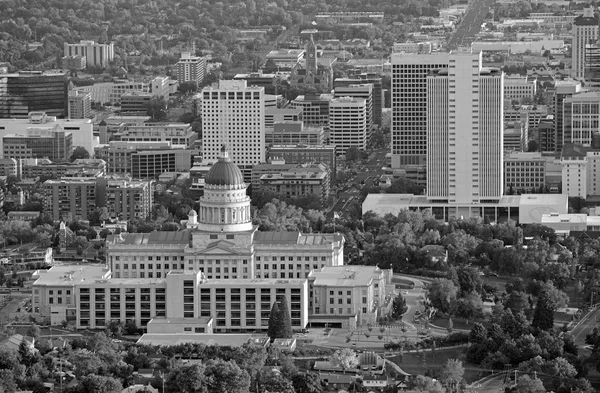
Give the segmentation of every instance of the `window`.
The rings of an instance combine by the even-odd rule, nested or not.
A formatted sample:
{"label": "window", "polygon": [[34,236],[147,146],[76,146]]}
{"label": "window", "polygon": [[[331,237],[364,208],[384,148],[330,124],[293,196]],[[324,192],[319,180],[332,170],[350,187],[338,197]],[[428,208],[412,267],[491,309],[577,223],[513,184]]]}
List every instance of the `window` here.
{"label": "window", "polygon": [[367,303],[367,297],[362,297],[362,303],[365,304]]}
{"label": "window", "polygon": [[347,304],[352,304],[351,298],[347,298],[346,301],[347,299]]}

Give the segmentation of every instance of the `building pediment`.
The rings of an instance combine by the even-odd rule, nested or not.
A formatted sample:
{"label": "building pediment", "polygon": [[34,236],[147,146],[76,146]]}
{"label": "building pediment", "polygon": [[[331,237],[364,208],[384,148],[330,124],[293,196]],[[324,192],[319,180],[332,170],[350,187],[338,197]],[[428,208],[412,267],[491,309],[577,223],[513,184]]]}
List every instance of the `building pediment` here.
{"label": "building pediment", "polygon": [[221,240],[209,244],[206,248],[197,250],[194,255],[240,255],[243,254],[235,250],[235,244],[231,242]]}

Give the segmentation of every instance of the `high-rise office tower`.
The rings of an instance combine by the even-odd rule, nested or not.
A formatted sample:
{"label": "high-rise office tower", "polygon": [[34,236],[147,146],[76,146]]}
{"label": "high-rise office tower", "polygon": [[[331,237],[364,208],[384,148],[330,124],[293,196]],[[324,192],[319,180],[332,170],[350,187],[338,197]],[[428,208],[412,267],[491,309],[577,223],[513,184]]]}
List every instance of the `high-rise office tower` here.
{"label": "high-rise office tower", "polygon": [[599,38],[599,21],[594,14],[594,9],[592,7],[584,9],[584,13],[575,19],[572,28],[572,76],[576,78],[584,78],[585,68],[586,45],[591,44],[595,44]]}
{"label": "high-rise office tower", "polygon": [[426,112],[427,150],[427,198],[431,200],[462,204],[494,203],[499,201],[503,192],[503,74],[499,69],[482,67],[481,53],[477,54],[459,52],[450,54],[447,67],[431,71],[426,79],[427,108]]}
{"label": "high-rise office tower", "polygon": [[364,98],[346,97],[342,97],[333,99],[330,104],[329,122],[330,138],[330,144],[335,145],[337,150],[338,154],[345,154],[349,148],[354,147],[360,150],[366,149],[368,132],[367,129],[367,103]]}
{"label": "high-rise office tower", "polygon": [[352,85],[336,87],[334,91],[334,98],[348,97],[363,98],[366,102],[367,134],[367,144],[371,138],[373,131],[373,84],[352,84]]}
{"label": "high-rise office tower", "polygon": [[177,79],[180,84],[186,82],[195,82],[199,84],[204,80],[206,73],[206,58],[193,56],[188,52],[183,52],[180,59],[176,65]]}
{"label": "high-rise office tower", "polygon": [[582,86],[580,82],[571,80],[567,80],[563,81],[555,81],[554,108],[554,130],[555,134],[553,143],[554,151],[558,152],[562,151],[563,146],[565,142],[564,139],[564,131],[563,127],[564,112],[563,103],[565,99],[572,96],[577,93],[581,92]]}
{"label": "high-rise office tower", "polygon": [[356,84],[373,84],[373,120],[374,124],[381,125],[382,110],[383,102],[382,78],[373,73],[362,73],[353,75],[347,78],[338,78],[334,80],[334,88]]}
{"label": "high-rise office tower", "polygon": [[217,161],[221,154],[221,147],[225,144],[229,155],[233,161],[242,171],[247,182],[250,183],[252,166],[265,161],[265,126],[264,87],[248,86],[245,80],[222,80],[210,87],[205,87],[202,92],[203,143],[202,145],[203,159],[209,161]]}
{"label": "high-rise office tower", "polygon": [[424,54],[407,54],[393,53],[392,58],[392,82],[391,103],[392,109],[391,140],[392,168],[400,168],[409,165],[420,165],[425,167],[427,154],[427,91],[426,87],[427,75],[434,69],[446,68],[448,64],[448,53]]}
{"label": "high-rise office tower", "polygon": [[64,117],[67,112],[67,93],[68,95],[66,73],[62,72],[23,71],[16,74],[0,74],[0,118],[14,118],[27,119],[30,112],[42,111],[51,116]]}

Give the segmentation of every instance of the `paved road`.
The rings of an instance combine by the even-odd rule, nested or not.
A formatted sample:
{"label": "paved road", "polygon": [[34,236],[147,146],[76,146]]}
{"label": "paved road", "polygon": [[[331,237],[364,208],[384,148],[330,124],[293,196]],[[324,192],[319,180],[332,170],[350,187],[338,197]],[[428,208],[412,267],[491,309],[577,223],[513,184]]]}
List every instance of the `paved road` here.
{"label": "paved road", "polygon": [[573,335],[574,339],[576,345],[581,348],[585,345],[585,336],[593,330],[593,328],[600,324],[600,308],[597,308],[589,314],[572,330],[571,334]]}
{"label": "paved road", "polygon": [[448,49],[455,49],[461,46],[470,46],[471,42],[475,39],[476,34],[480,31],[480,26],[484,21],[490,9],[494,6],[495,0],[472,0],[470,3],[468,8],[452,37],[448,42]]}

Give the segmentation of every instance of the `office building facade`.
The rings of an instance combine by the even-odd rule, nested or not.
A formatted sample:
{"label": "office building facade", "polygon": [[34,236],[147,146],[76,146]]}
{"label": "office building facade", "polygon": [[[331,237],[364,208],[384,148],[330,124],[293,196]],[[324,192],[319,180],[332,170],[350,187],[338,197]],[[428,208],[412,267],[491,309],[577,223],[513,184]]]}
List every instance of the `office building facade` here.
{"label": "office building facade", "polygon": [[600,37],[599,36],[599,20],[594,14],[594,7],[589,8],[585,8],[583,14],[574,19],[572,30],[572,76],[575,78],[583,78],[585,75],[586,44],[596,43]]}
{"label": "office building facade", "polygon": [[546,183],[546,161],[539,152],[532,152],[528,153],[520,152],[511,152],[504,157],[504,194],[529,193],[539,193],[541,189],[543,194]]}
{"label": "office building facade", "polygon": [[14,74],[0,74],[0,118],[5,119],[27,119],[30,112],[42,111],[46,113],[50,116],[63,117],[67,114],[67,77],[66,73],[60,72],[44,72],[32,71],[30,72],[21,72]]}
{"label": "office building facade", "polygon": [[349,97],[365,99],[366,109],[367,144],[370,140],[372,135],[374,125],[373,118],[373,84],[354,84],[350,85],[337,87],[334,91],[334,98]]}
{"label": "office building facade", "polygon": [[222,146],[227,145],[233,161],[241,170],[247,181],[250,181],[252,167],[265,161],[265,127],[264,88],[252,86],[248,87],[245,81],[227,81],[221,80],[216,85],[202,89],[202,108],[203,132],[202,155],[204,160],[214,162],[219,158]]}
{"label": "office building facade", "polygon": [[383,91],[381,78],[375,74],[362,73],[360,74],[353,75],[349,78],[338,78],[334,80],[334,89],[340,87],[356,84],[372,84],[373,88],[372,92],[373,102],[373,123],[377,125],[382,125]]}
{"label": "office building facade", "polygon": [[330,144],[335,145],[338,154],[345,154],[349,148],[353,147],[362,150],[366,150],[368,139],[368,114],[367,101],[362,98],[342,97],[333,99],[330,104],[329,121]]}
{"label": "office building facade", "polygon": [[500,70],[482,67],[481,54],[457,53],[449,55],[449,67],[431,72],[427,77],[427,109],[426,113],[427,135],[427,199],[460,204],[470,203],[474,204],[499,201],[503,193],[503,85],[503,75]]}
{"label": "office building facade", "polygon": [[448,54],[408,54],[392,53],[392,81],[391,104],[392,113],[391,138],[392,168],[398,168],[410,165],[419,165],[425,167],[427,156],[427,110],[428,106],[427,87],[427,77],[431,70],[439,69],[448,67]]}
{"label": "office building facade", "polygon": [[563,133],[563,144],[570,143],[588,145],[592,145],[593,134],[600,132],[600,93],[596,92],[585,92],[566,97],[563,102]]}
{"label": "office building facade", "polygon": [[153,197],[152,182],[147,181],[120,179],[107,179],[106,182],[99,183],[104,190],[102,192],[103,200],[101,205],[106,207],[111,218],[128,221],[133,219],[144,220],[148,219],[151,215],[153,204]]}
{"label": "office building facade", "polygon": [[34,158],[47,158],[55,162],[61,162],[68,161],[72,153],[73,147],[73,134],[65,131],[60,125],[56,125],[53,129],[41,128],[28,128],[26,134],[10,134],[2,136],[3,158],[27,159]]}

